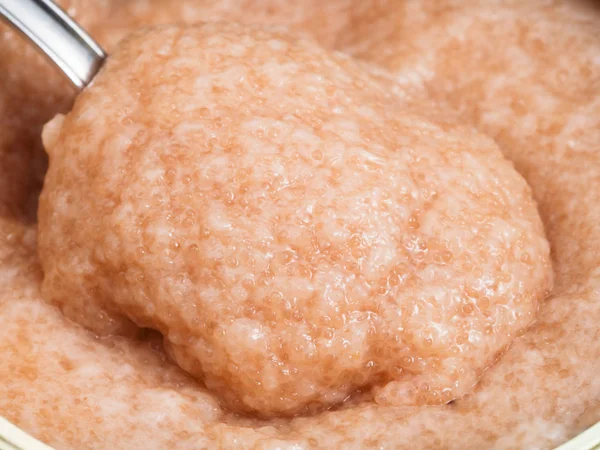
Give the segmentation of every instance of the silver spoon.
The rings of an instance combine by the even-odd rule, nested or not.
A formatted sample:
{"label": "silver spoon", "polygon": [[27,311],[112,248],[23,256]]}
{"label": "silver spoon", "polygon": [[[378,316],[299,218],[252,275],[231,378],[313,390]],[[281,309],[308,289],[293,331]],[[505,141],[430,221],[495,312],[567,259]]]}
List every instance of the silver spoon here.
{"label": "silver spoon", "polygon": [[0,18],[4,19],[12,26],[28,38],[69,78],[76,88],[80,90],[90,83],[104,62],[106,54],[98,44],[76,23],[60,8],[51,0],[0,0]]}

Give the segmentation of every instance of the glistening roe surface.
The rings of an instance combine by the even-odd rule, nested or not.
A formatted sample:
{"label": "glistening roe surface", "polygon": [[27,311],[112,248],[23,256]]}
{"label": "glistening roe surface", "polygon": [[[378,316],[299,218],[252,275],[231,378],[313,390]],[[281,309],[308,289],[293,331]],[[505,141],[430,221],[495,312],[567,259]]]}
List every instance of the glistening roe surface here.
{"label": "glistening roe surface", "polygon": [[539,303],[551,288],[549,248],[528,186],[489,139],[472,129],[429,118],[429,108],[409,107],[354,61],[324,51],[313,42],[282,31],[235,25],[218,24],[193,27],[165,27],[138,34],[123,42],[88,89],[77,100],[72,112],[53,121],[43,132],[51,163],[40,200],[38,244],[44,273],[44,298],[59,305],[67,316],[106,336],[115,332],[121,314],[139,326],[160,329],[177,364],[206,384],[230,409],[274,416],[338,404],[360,387],[374,387],[377,404],[410,405],[445,403],[470,391],[485,368],[534,320]]}
{"label": "glistening roe surface", "polygon": [[[436,42],[446,43],[448,55],[457,63],[441,76],[464,80],[473,75],[472,87],[481,86],[491,69],[478,62],[486,58],[511,60],[526,43],[521,41],[524,30],[538,30],[549,53],[518,60],[530,75],[522,79],[514,77],[515,68],[495,63],[495,69],[509,74],[492,87],[508,86],[515,95],[537,92],[550,100],[544,105],[571,105],[556,124],[566,138],[584,130],[591,142],[573,141],[575,151],[569,150],[550,132],[529,132],[527,126],[550,116],[542,106],[531,110],[529,122],[507,117],[499,120],[497,130],[526,146],[517,147],[508,140],[500,142],[511,159],[521,155],[518,164],[541,202],[543,219],[555,252],[554,264],[566,269],[558,273],[554,295],[541,311],[540,326],[517,341],[494,368],[488,371],[476,394],[450,408],[403,409],[365,407],[292,422],[277,432],[272,428],[243,428],[198,421],[191,404],[173,386],[153,380],[147,385],[141,380],[150,367],[159,372],[162,363],[124,341],[122,349],[115,349],[80,332],[39,300],[39,270],[33,253],[31,228],[6,218],[2,220],[2,311],[0,315],[3,356],[11,365],[0,365],[0,412],[28,431],[59,448],[130,448],[143,442],[156,448],[190,448],[203,446],[202,436],[209,436],[214,446],[256,445],[261,448],[285,444],[358,447],[390,444],[407,448],[551,448],[598,420],[600,339],[597,323],[600,316],[595,270],[598,265],[598,184],[597,127],[582,127],[581,117],[594,118],[599,114],[575,114],[578,105],[594,104],[597,79],[593,56],[598,53],[597,12],[572,2],[529,2],[527,7],[500,2],[483,23],[475,19],[481,14],[481,4],[468,1],[452,2],[455,7],[461,6],[461,15],[448,15],[453,9],[444,2],[434,9],[430,2],[406,2],[412,19],[403,21],[391,14],[397,5],[379,17],[366,17],[364,25],[377,21],[377,26],[362,36],[365,48],[369,38],[414,25],[416,35],[431,46]],[[110,12],[124,24],[163,19],[160,8],[155,14],[140,14],[145,0],[113,3]],[[558,54],[573,71],[568,83],[548,97],[541,88],[543,78],[561,81]],[[44,111],[36,110],[26,119],[14,108],[13,118],[41,127]],[[158,412],[175,399],[181,399],[172,422]],[[101,16],[96,2],[78,10],[90,15],[89,24]],[[476,108],[481,113],[496,111],[495,103],[503,104],[501,95]],[[388,55],[401,50],[398,40],[380,42]],[[77,356],[75,367],[55,364],[59,357]],[[468,40],[460,39],[467,23],[481,23],[481,27],[472,27]],[[155,2],[173,11],[179,2]],[[422,34],[425,29],[446,37],[441,39]],[[23,83],[30,82],[32,74],[23,71]],[[23,152],[17,152],[12,160],[27,165],[20,158]],[[504,47],[493,44],[504,40],[515,43]],[[18,236],[24,229],[28,238],[23,243]],[[111,382],[118,373],[119,389]],[[35,87],[42,88],[48,72]],[[462,70],[470,60],[473,65],[469,71]],[[418,18],[431,26],[420,28]],[[481,105],[477,95],[470,105]],[[33,74],[44,73],[41,64]],[[525,163],[536,171],[523,170]],[[144,405],[149,415],[139,413]],[[374,59],[382,53],[372,51]]]}

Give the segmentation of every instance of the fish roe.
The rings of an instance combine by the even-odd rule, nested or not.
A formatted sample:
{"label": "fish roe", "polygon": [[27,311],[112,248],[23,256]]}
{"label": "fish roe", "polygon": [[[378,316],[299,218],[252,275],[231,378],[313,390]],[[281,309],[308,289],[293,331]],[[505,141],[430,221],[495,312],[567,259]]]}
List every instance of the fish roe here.
{"label": "fish roe", "polygon": [[39,251],[44,272],[43,293],[47,301],[59,306],[66,316],[102,335],[139,333],[140,327],[159,330],[170,358],[208,388],[230,410],[266,417],[305,414],[340,404],[360,388],[369,390],[378,405],[442,404],[470,392],[483,372],[532,321],[552,282],[549,247],[528,185],[487,136],[403,100],[377,75],[344,55],[328,52],[309,39],[282,30],[222,23],[191,27],[166,26],[135,34],[121,43],[92,84],[78,98],[70,114],[57,116],[43,131],[50,162],[39,209]]}

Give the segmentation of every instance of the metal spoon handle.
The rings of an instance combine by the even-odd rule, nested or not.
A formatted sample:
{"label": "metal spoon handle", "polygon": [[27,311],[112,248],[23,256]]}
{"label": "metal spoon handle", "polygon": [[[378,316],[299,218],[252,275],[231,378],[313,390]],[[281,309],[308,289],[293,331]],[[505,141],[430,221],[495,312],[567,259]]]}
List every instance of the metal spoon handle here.
{"label": "metal spoon handle", "polygon": [[61,69],[79,90],[89,84],[101,66],[106,57],[105,53],[99,45],[61,9],[52,0],[0,0],[0,17],[5,18],[7,22],[27,37],[52,61]]}

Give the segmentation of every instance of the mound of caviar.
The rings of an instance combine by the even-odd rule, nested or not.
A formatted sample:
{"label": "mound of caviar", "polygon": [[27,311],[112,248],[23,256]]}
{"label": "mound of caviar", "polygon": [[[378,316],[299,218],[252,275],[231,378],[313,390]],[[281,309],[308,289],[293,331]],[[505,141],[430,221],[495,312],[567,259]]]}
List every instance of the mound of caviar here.
{"label": "mound of caviar", "polygon": [[40,201],[39,250],[45,275],[43,290],[46,300],[58,305],[68,317],[101,334],[134,334],[142,326],[160,331],[172,360],[212,390],[230,410],[268,416],[301,414],[340,403],[358,389],[371,392],[380,404],[409,405],[444,403],[470,391],[485,368],[534,319],[539,303],[551,286],[549,247],[528,186],[488,137],[401,100],[365,67],[279,29],[216,24],[193,27],[163,27],[134,35],[123,42],[68,115],[56,117],[45,129],[44,140],[51,162]]}

